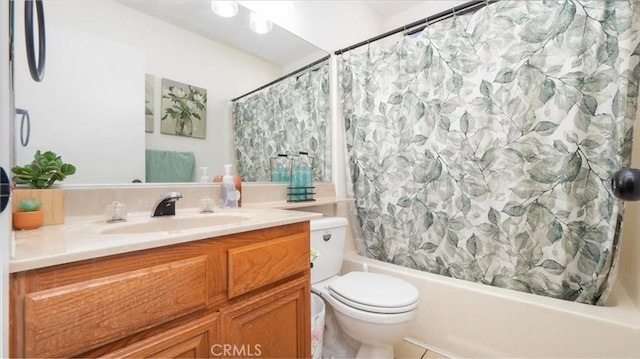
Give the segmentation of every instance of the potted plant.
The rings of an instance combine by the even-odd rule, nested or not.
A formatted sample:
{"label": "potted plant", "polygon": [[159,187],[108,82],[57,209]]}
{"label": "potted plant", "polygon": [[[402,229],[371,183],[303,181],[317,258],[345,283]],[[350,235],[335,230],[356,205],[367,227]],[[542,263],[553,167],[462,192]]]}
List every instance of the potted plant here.
{"label": "potted plant", "polygon": [[63,181],[66,177],[75,173],[76,169],[72,164],[64,163],[59,155],[51,151],[47,151],[43,153],[38,149],[32,162],[23,166],[16,166],[11,169],[14,174],[12,179],[16,185],[25,184],[34,189],[45,189],[50,187],[57,181]]}
{"label": "potted plant", "polygon": [[[43,152],[38,150],[35,154],[32,162],[23,166],[16,166],[11,169],[13,175],[12,180],[17,186],[13,193],[14,211],[18,212],[18,204],[21,200],[29,198],[36,199],[42,202],[42,209],[44,213],[44,220],[43,224],[59,224],[64,223],[64,193],[62,189],[50,188],[56,181],[62,181],[76,172],[75,166],[71,164],[63,162],[62,157],[51,151],[47,151]],[[20,188],[21,186],[29,188]]]}
{"label": "potted plant", "polygon": [[29,198],[28,199],[24,199],[18,202],[18,211],[14,212],[12,218],[13,228],[20,230],[26,230],[39,228],[43,224],[44,214],[40,209],[43,203],[37,199]]}

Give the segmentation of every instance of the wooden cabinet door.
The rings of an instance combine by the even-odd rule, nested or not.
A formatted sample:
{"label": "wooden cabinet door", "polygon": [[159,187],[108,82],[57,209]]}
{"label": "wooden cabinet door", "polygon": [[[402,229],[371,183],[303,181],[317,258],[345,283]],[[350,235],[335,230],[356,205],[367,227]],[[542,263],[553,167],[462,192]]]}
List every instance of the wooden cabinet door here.
{"label": "wooden cabinet door", "polygon": [[141,341],[108,354],[103,358],[208,358],[213,357],[212,351],[219,342],[220,334],[219,336],[220,329],[219,312],[194,321],[185,325],[171,329],[158,335]]}
{"label": "wooden cabinet door", "polygon": [[297,279],[245,300],[235,305],[221,310],[222,318],[222,342],[227,345],[226,351],[222,353],[221,357],[298,358],[310,358],[310,298],[309,277],[305,276]]}

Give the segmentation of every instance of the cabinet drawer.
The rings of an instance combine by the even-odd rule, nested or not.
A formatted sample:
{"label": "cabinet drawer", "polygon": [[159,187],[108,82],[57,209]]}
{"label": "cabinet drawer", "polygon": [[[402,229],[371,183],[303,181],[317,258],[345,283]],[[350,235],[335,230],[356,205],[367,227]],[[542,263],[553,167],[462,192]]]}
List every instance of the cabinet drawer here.
{"label": "cabinet drawer", "polygon": [[24,301],[25,331],[25,357],[54,357],[67,356],[123,337],[206,307],[207,303],[206,286],[206,256],[201,256],[109,276],[85,281],[52,289],[27,294]]}
{"label": "cabinet drawer", "polygon": [[251,245],[230,249],[228,256],[228,296],[232,298],[289,276],[309,269],[310,265],[309,250],[310,246],[308,232],[305,232]]}
{"label": "cabinet drawer", "polygon": [[215,313],[176,328],[171,329],[163,333],[136,343],[101,357],[102,358],[206,358],[211,357],[210,353],[213,346],[219,343],[219,313]]}

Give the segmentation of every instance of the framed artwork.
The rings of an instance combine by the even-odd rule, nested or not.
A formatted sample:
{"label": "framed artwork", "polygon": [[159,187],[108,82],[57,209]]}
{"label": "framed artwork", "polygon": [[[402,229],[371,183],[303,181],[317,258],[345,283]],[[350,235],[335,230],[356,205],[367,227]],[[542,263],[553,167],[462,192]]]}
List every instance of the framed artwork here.
{"label": "framed artwork", "polygon": [[154,99],[155,89],[155,78],[153,75],[145,74],[145,132],[150,133],[154,133],[154,121],[155,103]]}
{"label": "framed artwork", "polygon": [[167,134],[204,139],[206,136],[206,105],[207,97],[206,90],[201,88],[167,79],[162,79],[161,120],[161,134]]}

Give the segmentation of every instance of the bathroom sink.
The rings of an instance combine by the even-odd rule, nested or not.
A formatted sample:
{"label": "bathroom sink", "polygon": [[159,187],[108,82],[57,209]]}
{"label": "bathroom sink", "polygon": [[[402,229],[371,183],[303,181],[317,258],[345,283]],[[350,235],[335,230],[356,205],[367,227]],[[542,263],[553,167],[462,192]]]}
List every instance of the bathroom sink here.
{"label": "bathroom sink", "polygon": [[102,234],[139,234],[143,233],[188,230],[237,223],[249,219],[248,217],[239,215],[223,213],[214,213],[210,214],[202,214],[197,216],[183,217],[172,216],[158,217],[151,217],[143,222],[137,223],[123,223],[109,224],[113,227],[101,231]]}

